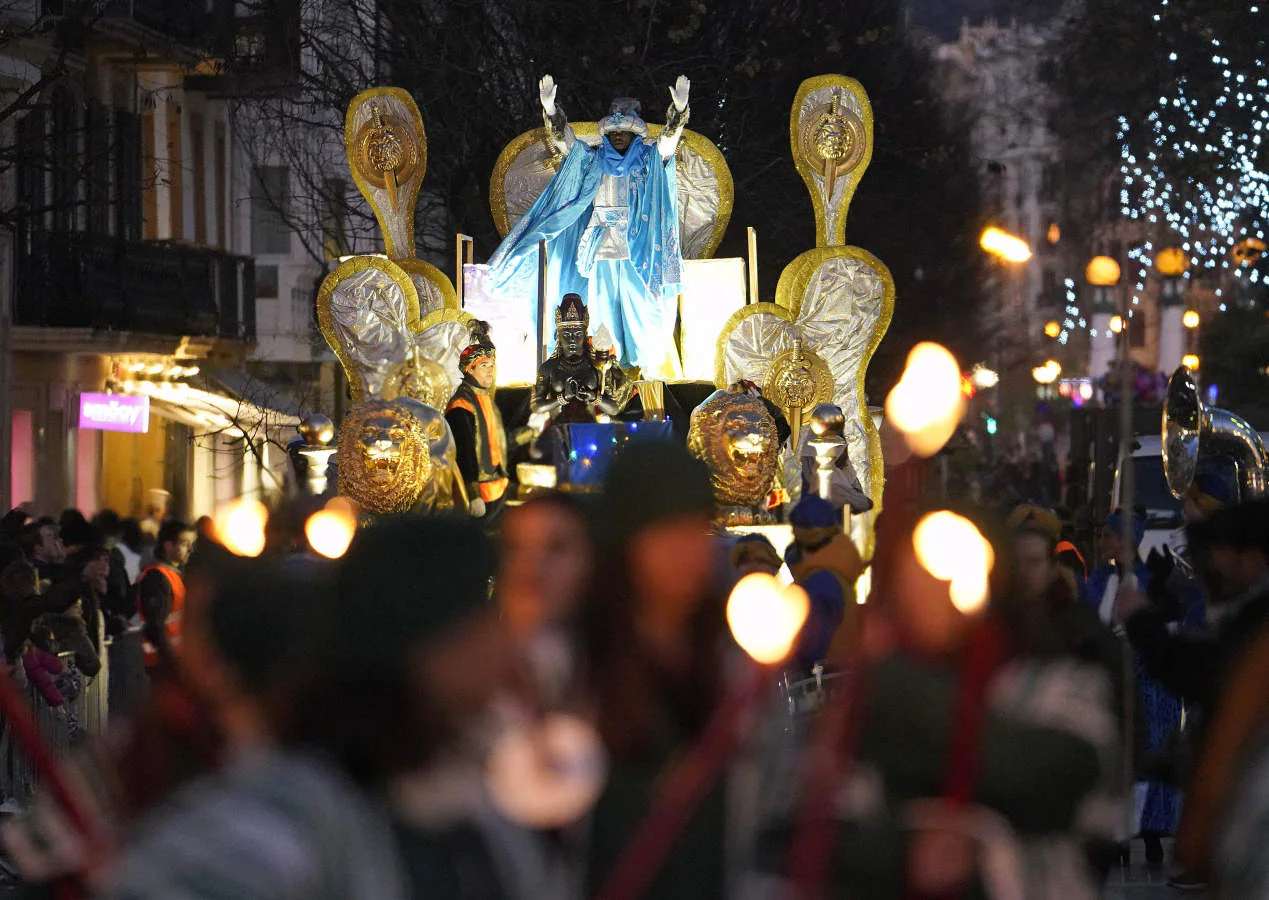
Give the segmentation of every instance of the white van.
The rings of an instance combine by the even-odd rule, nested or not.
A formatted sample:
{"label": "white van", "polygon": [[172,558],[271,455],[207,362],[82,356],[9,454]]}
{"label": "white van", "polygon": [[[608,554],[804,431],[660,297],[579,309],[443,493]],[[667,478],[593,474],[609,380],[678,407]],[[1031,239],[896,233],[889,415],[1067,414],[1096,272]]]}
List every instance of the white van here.
{"label": "white van", "polygon": [[[1164,473],[1161,436],[1156,433],[1136,436],[1131,458],[1135,477],[1134,507],[1145,507],[1145,533],[1140,549],[1141,559],[1146,558],[1151,548],[1161,548],[1166,544],[1180,553],[1184,548],[1184,523],[1181,515],[1182,501],[1175,498],[1168,487]],[[1238,496],[1237,468],[1231,459],[1218,457],[1205,460],[1200,464],[1203,471],[1218,474],[1228,487],[1231,496]],[[1112,489],[1112,509],[1122,506],[1120,473],[1117,469]],[[1262,433],[1262,439],[1269,441],[1269,434]]]}

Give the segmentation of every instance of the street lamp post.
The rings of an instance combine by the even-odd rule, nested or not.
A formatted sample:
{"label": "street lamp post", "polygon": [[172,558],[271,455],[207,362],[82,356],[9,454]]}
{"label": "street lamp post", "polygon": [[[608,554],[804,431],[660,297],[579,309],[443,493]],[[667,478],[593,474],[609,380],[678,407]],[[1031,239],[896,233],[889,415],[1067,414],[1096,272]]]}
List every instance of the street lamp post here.
{"label": "street lamp post", "polygon": [[[1023,297],[1023,271],[1021,267],[1032,258],[1032,251],[1026,240],[994,226],[985,229],[980,238],[980,246],[1008,269],[1007,276],[1008,289],[1012,295],[1013,315],[1022,317],[1026,321]],[[1002,292],[1001,303],[992,337],[992,362],[995,369],[1004,378],[1008,379],[1011,373],[1019,371],[1014,364],[1018,360],[1011,358],[1007,363],[1002,352],[1000,333],[1002,323],[1015,324],[1017,320],[1005,312],[1006,302]],[[989,441],[987,445],[989,460],[993,458],[993,442]],[[1027,342],[1023,349],[1024,356],[1029,351],[1030,337],[1028,333]],[[1003,386],[997,397],[997,401],[1005,401]],[[1009,410],[1006,402],[1005,411]]]}
{"label": "street lamp post", "polygon": [[[1092,289],[1092,309],[1090,327],[1090,379],[1095,385],[1098,379],[1107,373],[1115,356],[1115,335],[1110,324],[1116,313],[1116,287],[1120,278],[1120,265],[1110,256],[1096,256],[1087,264],[1084,277]],[[1127,323],[1121,321],[1121,326]]]}
{"label": "street lamp post", "polygon": [[1155,268],[1163,278],[1160,287],[1160,307],[1159,370],[1172,373],[1181,363],[1181,359],[1185,352],[1184,318],[1185,314],[1184,304],[1186,292],[1185,274],[1188,269],[1189,262],[1181,248],[1171,247],[1158,252],[1155,262]]}

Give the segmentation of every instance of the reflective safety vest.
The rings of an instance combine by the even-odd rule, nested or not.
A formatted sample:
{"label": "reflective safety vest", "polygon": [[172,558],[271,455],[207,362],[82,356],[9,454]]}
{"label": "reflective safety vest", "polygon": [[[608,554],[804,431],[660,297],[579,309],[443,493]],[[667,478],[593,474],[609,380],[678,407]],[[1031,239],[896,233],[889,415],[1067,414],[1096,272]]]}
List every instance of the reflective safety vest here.
{"label": "reflective safety vest", "polygon": [[[182,577],[174,568],[164,565],[154,565],[143,569],[138,580],[138,585],[142,584],[148,573],[156,571],[162,574],[167,580],[172,593],[172,604],[164,624],[168,645],[174,651],[178,649],[181,642],[182,621],[186,590]],[[156,666],[160,660],[159,650],[149,640],[143,640],[144,662],[146,667]]]}

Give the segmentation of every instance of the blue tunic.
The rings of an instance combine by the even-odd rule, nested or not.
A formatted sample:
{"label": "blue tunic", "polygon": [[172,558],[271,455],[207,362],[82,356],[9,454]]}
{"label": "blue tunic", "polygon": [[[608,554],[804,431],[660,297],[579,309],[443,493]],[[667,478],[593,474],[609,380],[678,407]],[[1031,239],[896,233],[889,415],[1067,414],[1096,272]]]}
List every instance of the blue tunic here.
{"label": "blue tunic", "polygon": [[[637,138],[623,156],[604,137],[597,148],[577,139],[554,178],[489,259],[492,292],[517,302],[527,301],[537,327],[537,249],[540,241],[546,240],[548,265],[547,296],[556,299],[570,292],[579,294],[588,306],[592,332],[602,324],[612,333],[621,366],[661,367],[671,347],[681,284],[681,260],[674,157],[663,160],[655,147]],[[597,258],[606,228],[595,218],[595,199],[604,175],[630,179],[628,215],[612,220],[625,223],[628,259]],[[553,343],[553,319],[547,318],[548,344]]]}
{"label": "blue tunic", "polygon": [[[1133,652],[1133,669],[1137,692],[1148,730],[1148,750],[1161,751],[1169,737],[1181,726],[1182,703],[1148,675],[1140,654]],[[1147,791],[1139,825],[1140,831],[1170,834],[1174,832],[1179,814],[1180,796],[1176,789],[1162,782],[1146,780]],[[1104,565],[1091,572],[1085,585],[1084,601],[1097,610],[1114,569],[1112,565]],[[1135,571],[1137,581],[1143,591],[1151,576],[1145,565],[1138,559]]]}

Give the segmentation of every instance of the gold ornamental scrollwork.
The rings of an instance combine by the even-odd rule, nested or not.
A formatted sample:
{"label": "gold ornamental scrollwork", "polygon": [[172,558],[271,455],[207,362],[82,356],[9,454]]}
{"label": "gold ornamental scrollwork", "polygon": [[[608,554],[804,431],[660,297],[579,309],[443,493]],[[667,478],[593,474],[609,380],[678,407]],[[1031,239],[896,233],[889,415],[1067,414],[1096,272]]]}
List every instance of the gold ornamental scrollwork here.
{"label": "gold ornamental scrollwork", "polygon": [[790,143],[795,166],[806,184],[814,207],[818,248],[845,244],[845,229],[850,203],[872,157],[874,124],[872,108],[866,92],[857,80],[838,75],[823,75],[804,81],[797,92],[790,121]]}
{"label": "gold ornamental scrollwork", "polygon": [[395,260],[415,257],[414,232],[415,204],[427,166],[427,139],[422,119],[417,106],[408,92],[399,88],[379,87],[360,92],[350,103],[346,113],[344,134],[347,159],[354,182],[371,207],[379,223],[388,257]]}
{"label": "gold ornamental scrollwork", "polygon": [[420,168],[426,168],[425,150],[402,122],[395,117],[383,113],[378,104],[371,102],[371,119],[363,124],[355,138],[351,159],[359,174],[365,181],[386,191],[392,208],[396,211],[396,202],[399,185],[412,179]]}
{"label": "gold ornamental scrollwork", "polygon": [[802,150],[809,162],[816,168],[823,180],[825,194],[831,198],[835,192],[837,180],[855,169],[863,161],[867,146],[867,134],[861,117],[852,111],[841,109],[841,99],[835,96],[831,102],[804,118],[801,129]]}
{"label": "gold ornamental scrollwork", "polygon": [[793,339],[793,347],[776,356],[773,360],[762,388],[763,395],[783,412],[794,436],[800,436],[802,422],[818,404],[832,402],[834,394],[834,379],[827,362],[818,354],[804,346],[801,337]]}

